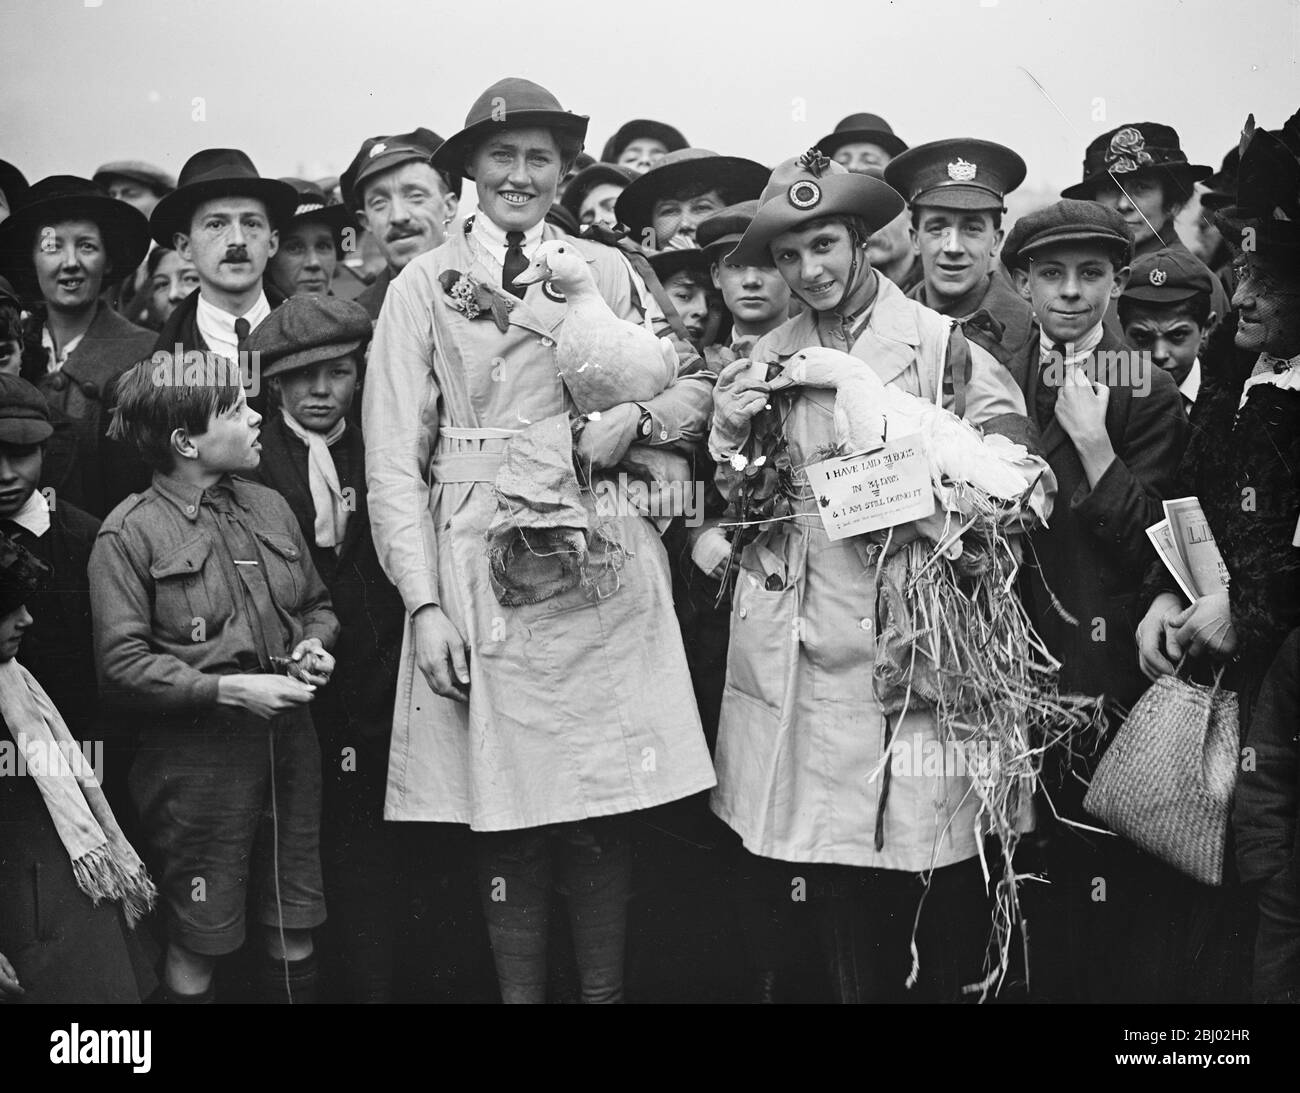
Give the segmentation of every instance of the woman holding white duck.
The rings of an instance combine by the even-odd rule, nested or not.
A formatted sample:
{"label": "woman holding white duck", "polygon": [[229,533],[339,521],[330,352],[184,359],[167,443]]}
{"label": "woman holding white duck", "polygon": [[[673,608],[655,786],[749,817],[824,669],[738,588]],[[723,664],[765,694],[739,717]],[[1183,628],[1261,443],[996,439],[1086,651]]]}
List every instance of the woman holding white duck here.
{"label": "woman holding white duck", "polygon": [[[858,535],[833,541],[824,529],[802,468],[845,446],[836,428],[836,391],[812,386],[760,382],[750,361],[737,361],[719,375],[710,445],[723,494],[733,495],[758,452],[751,438],[780,431],[791,489],[787,512],[744,530],[733,607],[731,640],[716,756],[715,812],[739,834],[747,851],[773,861],[769,877],[789,898],[823,900],[823,945],[836,995],[842,1001],[979,999],[986,978],[991,898],[981,871],[980,803],[963,774],[923,768],[919,757],[941,742],[935,712],[917,697],[897,717],[883,709],[872,684],[881,616],[876,588],[884,537]],[[836,351],[840,366],[872,372],[879,383],[940,404],[974,424],[1030,442],[1023,399],[1010,374],[939,314],[911,300],[872,269],[865,254],[868,237],[902,210],[903,199],[880,179],[847,171],[813,151],[774,170],[751,225],[726,261],[741,265],[774,265],[806,309],[755,344],[752,363],[768,365],[767,378],[812,346]],[[1024,490],[1043,511],[1054,487],[1042,460],[1023,459]],[[892,776],[885,756],[906,751],[919,761]],[[808,354],[795,371],[806,385],[821,354]],[[915,525],[894,528],[891,547],[918,535]]]}
{"label": "woman holding white duck", "polygon": [[[623,555],[615,590],[597,595],[564,579],[563,558],[532,556],[539,593],[505,604],[490,572],[484,534],[499,512],[497,473],[512,438],[559,415],[580,416],[560,374],[557,347],[572,319],[564,296],[528,265],[546,243],[559,240],[582,255],[608,311],[620,320],[642,323],[648,308],[625,260],[612,248],[567,237],[545,221],[559,182],[582,147],[588,118],[565,111],[548,91],[520,78],[488,87],[471,108],[463,130],[442,144],[432,162],[475,180],[479,212],[443,245],[413,261],[390,288],[372,348],[363,405],[370,511],[379,557],[410,612],[399,683],[385,815],[390,820],[468,823],[474,833],[481,896],[505,1002],[541,1002],[545,997],[548,889],[553,871],[568,893],[583,1001],[620,1001],[630,859],[623,815],[700,792],[714,783],[673,612],[667,560],[652,521],[632,513],[607,522]],[[702,440],[708,416],[712,375],[678,377],[655,397],[615,405],[584,423],[573,444],[578,463],[594,477],[619,465],[634,442],[665,449]],[[596,525],[591,479],[586,481],[579,501]]]}

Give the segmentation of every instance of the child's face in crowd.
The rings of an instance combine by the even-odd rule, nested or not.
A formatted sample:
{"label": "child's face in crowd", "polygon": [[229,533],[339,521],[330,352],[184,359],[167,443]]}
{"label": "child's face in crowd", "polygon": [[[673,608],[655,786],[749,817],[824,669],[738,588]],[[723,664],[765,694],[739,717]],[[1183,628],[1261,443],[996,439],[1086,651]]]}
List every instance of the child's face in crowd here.
{"label": "child's face in crowd", "polygon": [[25,633],[34,621],[25,605],[20,605],[0,616],[0,663],[6,663],[13,660],[17,655]]}
{"label": "child's face in crowd", "polygon": [[17,339],[8,339],[0,342],[0,374],[19,375],[21,370],[22,348],[21,342]]}
{"label": "child's face in crowd", "polygon": [[739,266],[722,261],[714,264],[712,268],[713,285],[721,292],[724,303],[736,323],[750,330],[770,329],[784,321],[788,316],[790,288],[774,267]]}
{"label": "child's face in crowd", "polygon": [[1180,311],[1176,305],[1163,307],[1139,305],[1135,302],[1126,306],[1127,320],[1124,327],[1125,338],[1134,348],[1150,354],[1152,362],[1170,373],[1176,383],[1180,384],[1187,378],[1198,354],[1205,330],[1184,311]]}
{"label": "child's face in crowd", "polygon": [[698,345],[705,332],[709,315],[709,303],[707,291],[689,271],[677,271],[664,282],[664,288],[679,314],[691,340]]}
{"label": "child's face in crowd", "polygon": [[870,167],[882,169],[890,163],[892,157],[880,146],[871,142],[855,142],[842,145],[831,158],[851,172],[866,173]]}
{"label": "child's face in crowd", "polygon": [[39,289],[48,306],[64,311],[81,311],[92,306],[99,295],[108,264],[107,255],[99,228],[95,223],[84,220],[72,220],[44,226],[38,230],[34,246],[33,260]]}
{"label": "child's face in crowd", "polygon": [[602,183],[594,186],[588,191],[581,202],[579,219],[582,224],[593,223],[613,228],[617,222],[615,204],[624,187],[608,183]]}
{"label": "child's face in crowd", "polygon": [[1099,188],[1095,196],[1096,201],[1120,213],[1133,231],[1135,242],[1139,246],[1154,237],[1156,230],[1161,228],[1171,211],[1165,207],[1163,188],[1155,177],[1140,177],[1122,180],[1123,190],[1115,183],[1109,180]]}
{"label": "child's face in crowd", "polygon": [[357,390],[358,374],[356,362],[349,356],[334,360],[324,361],[274,377],[270,381],[278,389],[283,408],[302,427],[312,432],[329,433],[350,409]]}
{"label": "child's face in crowd", "polygon": [[323,295],[329,292],[337,264],[337,256],[333,232],[325,223],[308,221],[297,224],[283,234],[278,251],[270,261],[269,272],[274,285],[287,296],[302,295]]}
{"label": "child's face in crowd", "polygon": [[360,218],[390,269],[400,270],[414,258],[445,242],[447,222],[454,217],[458,202],[455,196],[447,193],[438,173],[426,163],[408,162],[376,176],[365,183]]}
{"label": "child's face in crowd", "polygon": [[1300,278],[1276,268],[1254,252],[1234,265],[1238,279],[1231,306],[1239,310],[1239,323],[1235,341],[1238,348],[1251,352],[1268,353],[1276,357],[1288,359],[1300,352]]}
{"label": "child's face in crowd", "polygon": [[472,156],[472,170],[476,183],[479,210],[493,221],[501,230],[525,232],[541,221],[554,202],[563,169],[560,150],[554,133],[544,128],[506,130],[485,140]]}
{"label": "child's face in crowd", "polygon": [[719,211],[725,207],[724,199],[715,189],[691,198],[660,198],[653,204],[652,221],[658,247],[662,249],[671,246],[686,249],[695,247],[695,232],[700,222],[712,213]]}
{"label": "child's face in crowd", "polygon": [[259,284],[268,262],[278,249],[278,233],[272,228],[264,203],[254,198],[230,197],[210,200],[199,205],[192,216],[190,235],[178,235],[178,250],[182,257],[192,262],[202,281],[220,291],[238,295],[249,291]]}
{"label": "child's face in crowd", "polygon": [[992,214],[983,210],[962,210],[922,206],[917,209],[917,227],[911,230],[911,237],[919,250],[928,289],[941,300],[960,300],[983,282],[1003,240],[1003,231],[994,227]]}
{"label": "child's face in crowd", "polygon": [[667,154],[667,147],[659,141],[651,138],[640,138],[629,142],[620,154],[617,161],[618,165],[630,168],[638,173],[644,173],[656,164]]}
{"label": "child's face in crowd", "polygon": [[[777,269],[793,293],[816,311],[830,311],[839,304],[848,290],[850,273],[853,267],[854,250],[851,235],[846,225],[830,221],[779,234],[769,245]],[[866,263],[867,256],[860,252],[858,261]]]}
{"label": "child's face in crowd", "polygon": [[199,470],[216,474],[235,473],[256,469],[260,462],[261,448],[259,441],[261,416],[250,407],[241,388],[237,402],[224,412],[214,412],[210,417],[206,431],[200,435],[191,435],[188,440],[193,447],[193,459]]}
{"label": "child's face in crowd", "polygon": [[161,326],[176,308],[199,284],[198,273],[193,263],[184,259],[174,250],[160,258],[150,282],[150,291],[147,307],[149,318],[155,325]]}
{"label": "child's face in crowd", "polygon": [[1127,281],[1128,268],[1116,271],[1111,257],[1101,249],[1066,244],[1037,251],[1029,261],[1027,269],[1015,269],[1013,276],[1020,295],[1030,303],[1044,333],[1053,341],[1067,344],[1078,340],[1102,320],[1111,300],[1118,297]]}
{"label": "child's face in crowd", "polygon": [[43,449],[40,444],[18,445],[0,443],[0,518],[10,518],[20,511],[38,485],[42,469]]}

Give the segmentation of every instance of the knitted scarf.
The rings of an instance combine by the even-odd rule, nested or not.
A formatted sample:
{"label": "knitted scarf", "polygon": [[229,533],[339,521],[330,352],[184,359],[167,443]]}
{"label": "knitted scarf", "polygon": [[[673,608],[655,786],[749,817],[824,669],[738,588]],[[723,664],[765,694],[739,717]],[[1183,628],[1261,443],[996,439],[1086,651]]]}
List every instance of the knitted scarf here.
{"label": "knitted scarf", "polygon": [[341,418],[327,435],[304,429],[283,407],[282,416],[289,430],[307,445],[309,487],[315,513],[314,533],[316,546],[340,549],[344,539],[350,508],[344,499],[336,468],[329,449],[342,438],[346,425],[346,418]]}
{"label": "knitted scarf", "polygon": [[157,892],[143,863],[123,834],[92,771],[85,771],[76,742],[41,685],[16,659],[0,663],[0,713],[21,753],[29,757],[28,774],[34,778],[60,839],[69,856],[77,886],[97,905],[103,900],[120,900],[130,926],[152,908]]}

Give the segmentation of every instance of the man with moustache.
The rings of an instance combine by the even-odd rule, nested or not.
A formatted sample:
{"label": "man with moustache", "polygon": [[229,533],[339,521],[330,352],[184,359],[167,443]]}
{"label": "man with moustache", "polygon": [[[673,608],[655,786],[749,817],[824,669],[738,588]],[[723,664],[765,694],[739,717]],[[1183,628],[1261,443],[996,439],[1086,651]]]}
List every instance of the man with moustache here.
{"label": "man with moustache", "polygon": [[339,181],[344,203],[354,211],[361,225],[372,234],[387,266],[357,300],[365,308],[373,321],[377,320],[391,281],[416,257],[441,245],[457,212],[461,189],[461,177],[450,170],[436,170],[429,161],[443,140],[434,131],[420,127],[409,133],[367,138]]}
{"label": "man with moustache", "polygon": [[70,176],[52,176],[35,183],[23,205],[0,226],[0,257],[20,296],[34,307],[27,331],[22,374],[43,392],[57,424],[41,484],[53,488],[57,496],[102,517],[109,506],[96,452],[104,432],[111,385],[132,363],[149,352],[153,334],[126,321],[100,299],[103,285],[119,271],[134,269],[148,250],[148,224],[133,207],[113,199],[91,181]]}
{"label": "man with moustache", "polygon": [[1023,363],[1032,334],[1033,314],[1030,305],[1020,297],[996,260],[1005,235],[1001,225],[1005,196],[1023,182],[1027,167],[1019,155],[1005,146],[982,140],[963,138],[931,142],[905,151],[885,167],[884,179],[904,196],[910,210],[910,237],[920,256],[923,279],[906,295],[943,314],[964,321],[982,310],[996,320],[996,327],[973,324],[965,332],[1006,365]]}

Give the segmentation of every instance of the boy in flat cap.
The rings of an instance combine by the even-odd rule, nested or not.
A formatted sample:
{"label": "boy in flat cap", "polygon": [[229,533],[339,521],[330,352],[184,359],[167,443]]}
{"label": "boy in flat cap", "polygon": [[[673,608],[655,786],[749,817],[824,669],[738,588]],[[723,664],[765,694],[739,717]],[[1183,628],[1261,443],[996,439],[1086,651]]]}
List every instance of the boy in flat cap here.
{"label": "boy in flat cap", "polygon": [[1203,342],[1219,319],[1212,307],[1214,277],[1188,252],[1167,248],[1136,257],[1132,265],[1128,282],[1118,302],[1118,313],[1126,341],[1139,351],[1148,353],[1153,363],[1169,372],[1179,389],[1185,410],[1189,418],[1201,385],[1202,367],[1199,355]]}
{"label": "boy in flat cap", "polygon": [[430,159],[442,143],[442,137],[422,126],[408,133],[366,139],[339,181],[343,200],[356,214],[361,225],[372,235],[387,265],[372,284],[356,298],[374,322],[378,318],[391,280],[414,258],[441,245],[457,213],[462,186],[461,176],[456,171],[435,169]]}
{"label": "boy in flat cap", "polygon": [[[165,363],[144,360],[122,377],[112,430],[154,469],[152,485],[115,508],[102,526],[89,562],[96,660],[104,703],[140,717],[138,749],[130,772],[130,787],[164,900],[168,939],[164,987],[167,1002],[210,1002],[215,958],[239,950],[245,939],[245,907],[252,906],[266,954],[258,970],[260,992],[267,1001],[312,1001],[317,981],[311,930],[325,922],[319,854],[321,758],[307,705],[331,676],[338,623],[291,508],[279,494],[242,476],[258,468],[260,416],[249,407],[239,380],[218,370],[182,383]],[[250,217],[250,209],[229,209],[231,216]]]}
{"label": "boy in flat cap", "polygon": [[325,296],[290,298],[250,339],[250,349],[258,352],[270,395],[270,412],[260,434],[262,458],[257,477],[280,493],[291,506],[341,625],[335,652],[339,667],[313,702],[312,719],[321,743],[323,767],[322,862],[329,919],[326,974],[340,1001],[376,1003],[393,1000],[397,839],[382,819],[393,711],[405,613],[401,599],[380,567],[371,534],[366,496],[364,445],[359,428],[349,420],[373,327],[362,305]]}
{"label": "boy in flat cap", "polygon": [[[1024,369],[1027,403],[1060,492],[1049,526],[1033,530],[1020,585],[1031,617],[1051,654],[1060,661],[1062,691],[1102,696],[1124,708],[1145,690],[1130,635],[1143,572],[1153,553],[1145,530],[1163,516],[1161,502],[1171,494],[1188,427],[1172,377],[1104,330],[1102,319],[1127,282],[1133,234],[1119,213],[1091,201],[1064,200],[1017,220],[1001,255],[1022,297],[1032,305],[1039,324]],[[1043,809],[1041,837],[1050,885],[1036,887],[1027,913],[1030,937],[1040,939],[1030,952],[1031,977],[1043,999],[1105,1001],[1144,999],[1145,991],[1159,992],[1159,950],[1137,951],[1153,919],[1143,904],[1150,901],[1162,909],[1176,888],[1169,871],[1117,838],[1099,842],[1051,819],[1052,810]],[[1079,780],[1064,768],[1046,780],[1055,813],[1085,824]],[[1092,878],[1108,877],[1107,903],[1093,904]]]}
{"label": "boy in flat cap", "polygon": [[[1212,167],[1191,164],[1181,147],[1177,130],[1155,121],[1123,124],[1093,139],[1085,153],[1082,181],[1061,191],[1062,198],[1097,201],[1121,214],[1135,237],[1134,256],[1140,256],[1161,249],[1170,248],[1190,253],[1176,231],[1175,219],[1194,194],[1194,184],[1213,175]],[[1219,317],[1228,313],[1228,298],[1221,285],[1216,285],[1211,307]]]}
{"label": "boy in flat cap", "polygon": [[22,373],[43,392],[55,416],[70,419],[79,456],[77,476],[65,475],[53,485],[66,498],[101,517],[108,509],[109,491],[99,457],[114,380],[128,367],[149,352],[153,336],[117,314],[100,297],[106,280],[139,266],[148,249],[148,223],[135,208],[107,196],[96,184],[70,176],[51,176],[33,185],[25,204],[0,226],[0,262],[26,301],[33,304]]}
{"label": "boy in flat cap", "polygon": [[945,315],[966,321],[982,310],[996,321],[996,326],[982,321],[965,324],[966,334],[991,352],[1004,365],[1023,361],[1033,330],[1032,308],[1019,296],[997,259],[1004,237],[1001,224],[1006,194],[1018,187],[1026,175],[1025,163],[1013,150],[991,142],[965,138],[932,142],[903,151],[884,168],[884,179],[902,194],[910,207],[910,237],[919,254],[924,277],[907,295]]}

